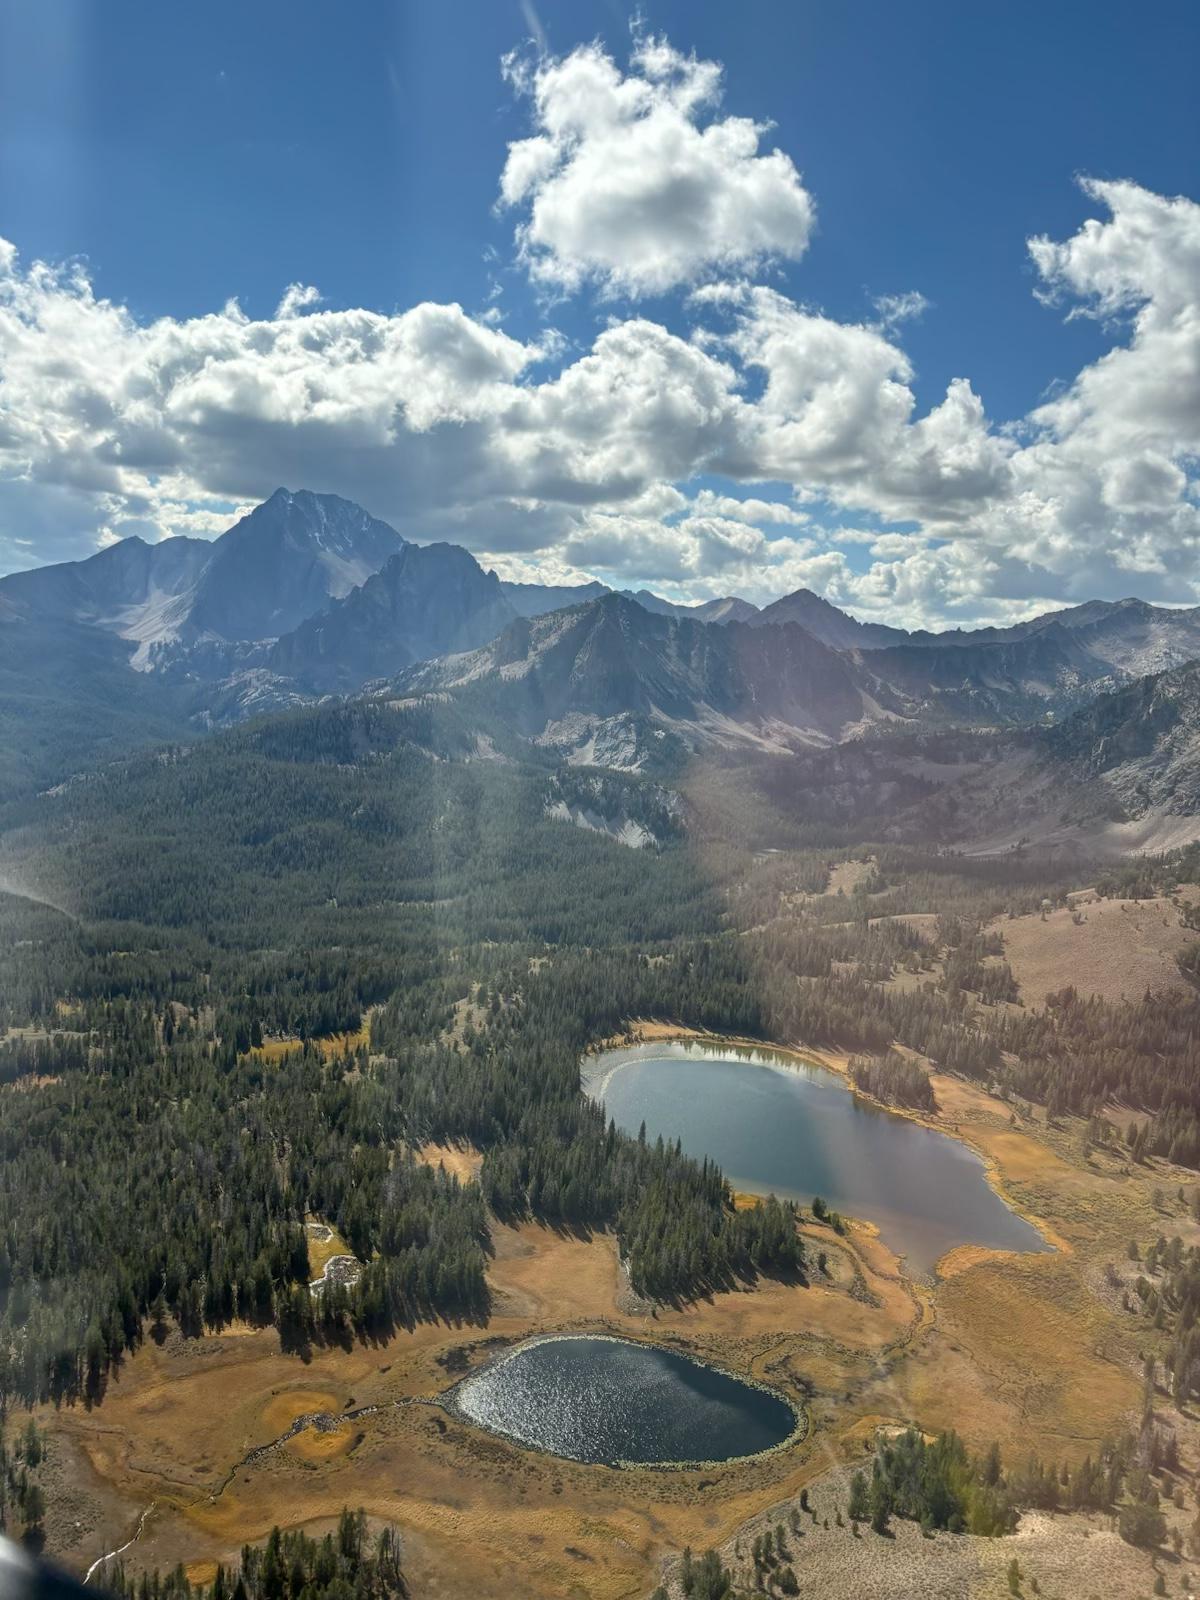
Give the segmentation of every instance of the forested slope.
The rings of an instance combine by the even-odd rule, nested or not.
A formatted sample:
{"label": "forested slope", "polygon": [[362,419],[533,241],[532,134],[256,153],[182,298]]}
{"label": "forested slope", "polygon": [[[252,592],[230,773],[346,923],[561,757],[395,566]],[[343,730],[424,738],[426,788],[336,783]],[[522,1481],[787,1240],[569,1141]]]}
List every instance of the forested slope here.
{"label": "forested slope", "polygon": [[[0,898],[0,1022],[15,1030],[0,1047],[0,1386],[20,1395],[99,1393],[113,1359],[166,1318],[193,1332],[237,1316],[276,1323],[289,1344],[385,1329],[431,1315],[486,1316],[487,1203],[494,1214],[616,1230],[635,1289],[665,1299],[764,1273],[803,1274],[803,1251],[785,1207],[737,1212],[716,1169],[618,1134],[579,1092],[579,1055],[633,1017],[658,1017],[760,1038],[830,1044],[876,1058],[896,1040],[948,1071],[1091,1118],[1095,1138],[1119,1137],[1101,1113],[1115,1098],[1152,1112],[1133,1157],[1157,1152],[1200,1166],[1200,1002],[1189,993],[1119,1007],[1062,992],[1048,1005],[1018,1006],[998,939],[983,929],[997,915],[1063,899],[1073,877],[1031,857],[984,863],[876,846],[852,894],[823,894],[835,850],[753,855],[735,839],[700,849],[679,829],[661,846],[637,852],[547,816],[547,797],[579,783],[545,762],[476,759],[475,734],[448,709],[336,704],[123,763],[7,810],[0,870],[63,911],[15,895]],[[337,1225],[364,1266],[355,1287],[310,1297],[303,1221],[313,1214]],[[468,1137],[485,1151],[481,1189],[465,1188],[411,1161],[421,1141]],[[605,804],[661,805],[640,779],[607,774]],[[1113,891],[1154,892],[1197,864],[1163,862]],[[342,1031],[355,1036],[340,1057],[303,1042]],[[294,1040],[291,1053],[258,1049],[269,1037]]]}

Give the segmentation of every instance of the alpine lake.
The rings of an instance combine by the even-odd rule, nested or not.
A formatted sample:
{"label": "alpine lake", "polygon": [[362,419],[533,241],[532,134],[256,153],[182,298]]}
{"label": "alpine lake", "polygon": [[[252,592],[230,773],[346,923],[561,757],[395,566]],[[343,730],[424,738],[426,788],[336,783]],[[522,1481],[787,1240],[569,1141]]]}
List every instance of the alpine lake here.
{"label": "alpine lake", "polygon": [[[961,1141],[863,1100],[829,1069],[794,1055],[716,1043],[672,1040],[607,1051],[585,1058],[583,1087],[627,1133],[680,1142],[685,1153],[717,1162],[735,1190],[811,1204],[817,1194],[833,1209],[874,1223],[883,1241],[901,1258],[907,1274],[930,1279],[944,1253],[964,1243],[1023,1253],[1049,1249],[1036,1227],[1014,1212],[992,1186],[981,1158]],[[525,1446],[573,1460],[615,1466],[679,1466],[728,1461],[772,1451],[796,1436],[803,1420],[778,1393],[672,1350],[606,1335],[570,1334],[533,1338],[506,1352],[455,1386],[447,1401],[459,1416]]]}

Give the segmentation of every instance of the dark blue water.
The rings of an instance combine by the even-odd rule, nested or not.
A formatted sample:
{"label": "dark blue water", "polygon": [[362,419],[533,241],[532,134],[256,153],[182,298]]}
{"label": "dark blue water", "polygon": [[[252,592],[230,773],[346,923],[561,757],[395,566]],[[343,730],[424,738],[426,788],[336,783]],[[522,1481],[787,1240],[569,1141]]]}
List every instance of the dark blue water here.
{"label": "dark blue water", "polygon": [[537,1340],[521,1346],[488,1367],[464,1380],[455,1391],[453,1405],[470,1420],[534,1448],[579,1461],[608,1464],[724,1461],[761,1452],[785,1441],[798,1427],[792,1408],[777,1395],[667,1350],[606,1337],[572,1336]]}
{"label": "dark blue water", "polygon": [[687,1154],[715,1159],[735,1189],[795,1199],[808,1206],[818,1193],[835,1209],[876,1223],[885,1242],[905,1259],[910,1272],[929,1276],[943,1253],[965,1242],[1026,1253],[1048,1248],[1036,1229],[1007,1206],[988,1182],[982,1160],[962,1142],[871,1106],[851,1093],[837,1076],[817,1066],[783,1064],[785,1059],[677,1041],[606,1053],[585,1063],[588,1085],[622,1129],[635,1134],[644,1120],[649,1138],[680,1139]]}

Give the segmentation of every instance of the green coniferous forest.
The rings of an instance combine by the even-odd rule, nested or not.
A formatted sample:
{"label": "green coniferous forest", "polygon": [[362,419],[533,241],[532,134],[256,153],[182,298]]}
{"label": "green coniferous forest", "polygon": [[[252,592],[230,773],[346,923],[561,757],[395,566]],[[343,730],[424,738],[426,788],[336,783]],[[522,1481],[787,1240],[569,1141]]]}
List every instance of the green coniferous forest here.
{"label": "green coniferous forest", "polygon": [[[0,1390],[19,1399],[100,1397],[122,1354],[173,1321],[191,1336],[240,1318],[276,1326],[286,1347],[380,1333],[435,1315],[481,1322],[488,1314],[489,1215],[615,1230],[635,1290],[657,1300],[679,1299],[763,1274],[804,1278],[805,1254],[787,1205],[736,1211],[722,1173],[671,1145],[623,1136],[578,1089],[582,1052],[639,1016],[778,1041],[828,1042],[858,1054],[858,1084],[877,1099],[925,1106],[928,1081],[890,1047],[896,1042],[978,1082],[1093,1117],[1114,1097],[1148,1110],[1135,1151],[1200,1164],[1200,1001],[1187,994],[1120,1005],[1061,992],[1043,1009],[1012,1005],[1012,978],[984,924],[997,915],[1060,902],[1074,878],[1032,858],[989,864],[880,845],[852,894],[821,894],[837,850],[827,844],[774,859],[668,826],[658,847],[637,851],[547,816],[550,797],[586,792],[539,760],[477,761],[455,717],[366,703],[327,706],[111,765],[46,796],[15,802],[3,818],[3,880],[14,892],[0,898],[0,1082],[38,1081],[37,1095],[10,1094],[0,1135]],[[335,1225],[363,1265],[357,1282],[312,1295],[304,1219],[314,1214]],[[591,797],[607,810],[655,822],[673,814],[656,783],[609,774]],[[480,1186],[465,1185],[412,1159],[423,1140],[469,1138],[485,1152]],[[315,1042],[370,1018],[369,1032],[333,1055]],[[1147,893],[1189,869],[1179,861],[1141,867]],[[895,912],[938,912],[934,927],[875,917],[882,899]],[[799,894],[810,897],[803,917],[778,915]],[[884,987],[900,971],[921,981]]]}

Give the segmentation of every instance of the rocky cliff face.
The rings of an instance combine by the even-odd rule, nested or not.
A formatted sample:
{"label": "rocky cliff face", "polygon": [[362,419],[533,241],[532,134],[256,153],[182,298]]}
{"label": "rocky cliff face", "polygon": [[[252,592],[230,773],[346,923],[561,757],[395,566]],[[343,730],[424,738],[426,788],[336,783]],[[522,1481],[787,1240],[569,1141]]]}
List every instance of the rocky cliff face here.
{"label": "rocky cliff face", "polygon": [[796,627],[757,630],[735,622],[723,627],[651,614],[634,601],[613,594],[581,607],[514,624],[484,649],[424,665],[400,676],[393,688],[397,694],[452,692],[467,696],[528,736],[595,754],[598,745],[623,749],[625,765],[645,740],[644,722],[696,744],[749,742],[782,749],[841,737],[849,728],[889,715],[900,708],[888,689],[859,663],[827,648]]}
{"label": "rocky cliff face", "polygon": [[415,661],[480,646],[516,620],[516,614],[495,573],[485,572],[468,552],[454,545],[438,544],[427,546],[408,545],[355,590],[277,641],[267,658],[270,669],[315,692],[350,692],[371,679],[392,675]]}
{"label": "rocky cliff face", "polygon": [[355,504],[335,496],[280,490],[215,542],[189,614],[188,623],[193,635],[211,634],[230,640],[274,638],[296,627],[330,602],[363,583],[406,544],[399,534]]}
{"label": "rocky cliff face", "polygon": [[138,643],[137,666],[152,666],[163,648],[207,638],[233,642],[275,638],[361,583],[406,545],[401,536],[354,504],[336,497],[281,489],[213,542],[179,537],[152,546],[137,538],[128,539],[87,559],[0,578],[0,594],[32,618],[92,626]]}

